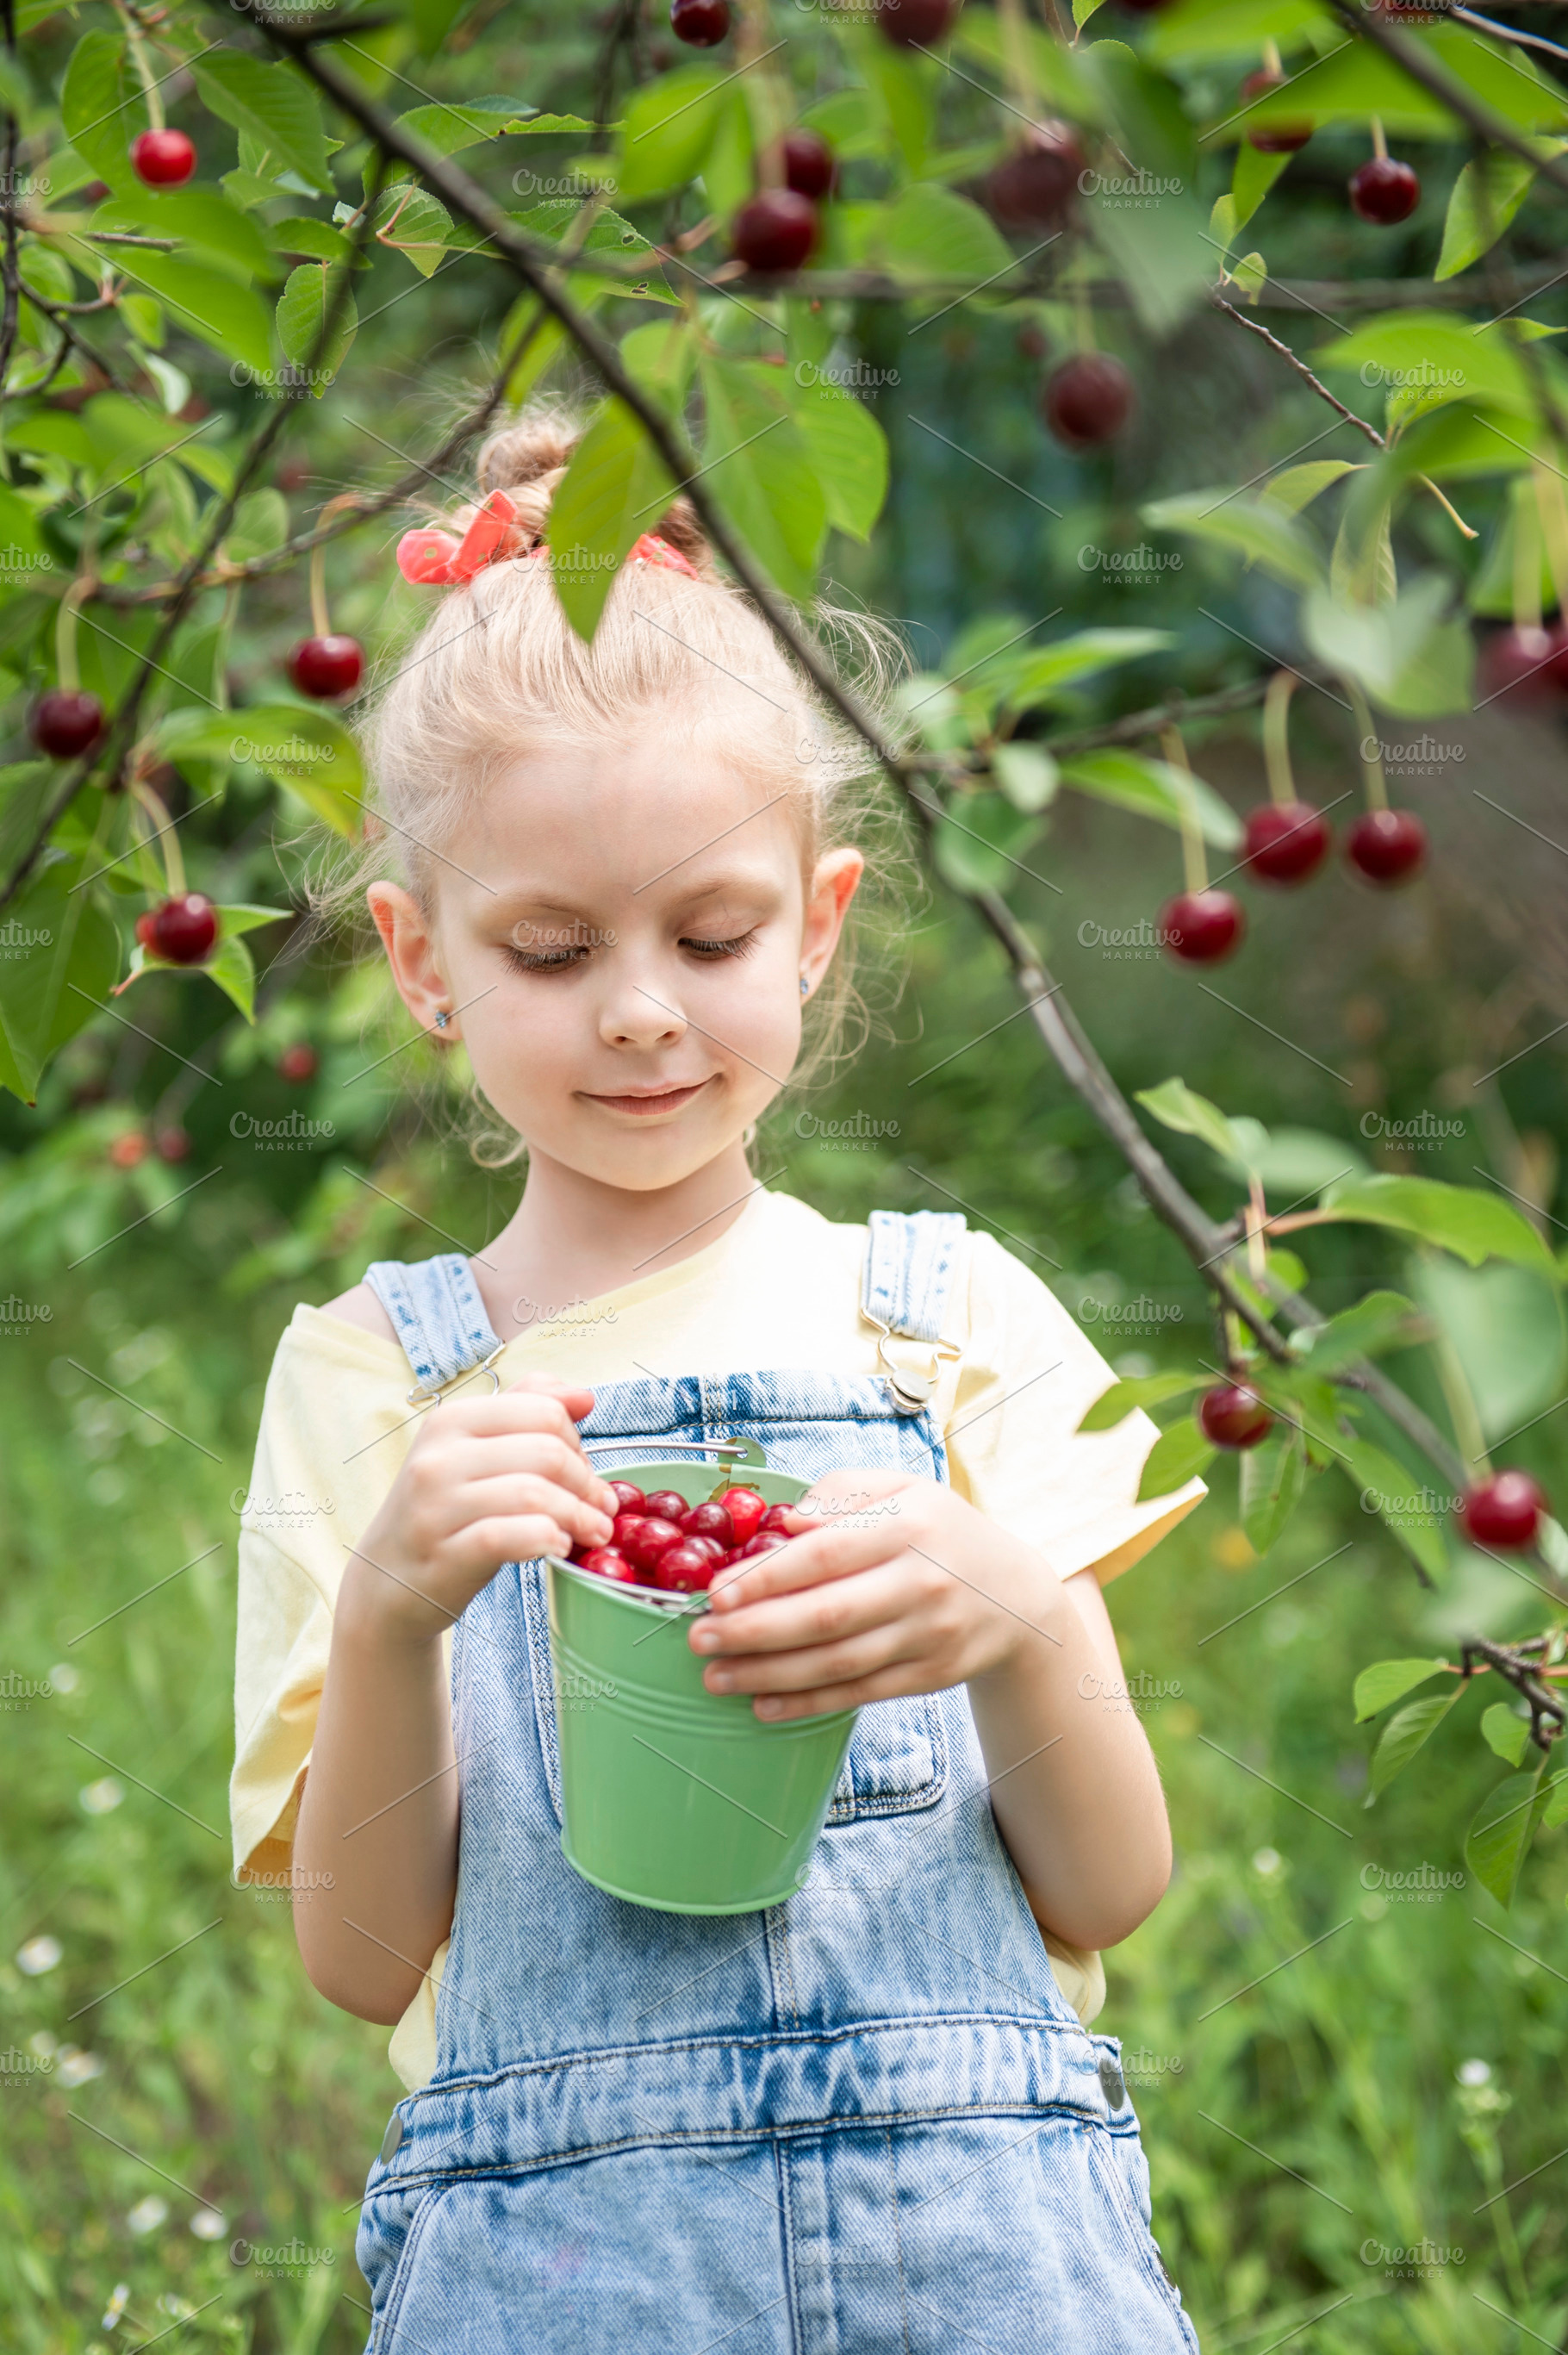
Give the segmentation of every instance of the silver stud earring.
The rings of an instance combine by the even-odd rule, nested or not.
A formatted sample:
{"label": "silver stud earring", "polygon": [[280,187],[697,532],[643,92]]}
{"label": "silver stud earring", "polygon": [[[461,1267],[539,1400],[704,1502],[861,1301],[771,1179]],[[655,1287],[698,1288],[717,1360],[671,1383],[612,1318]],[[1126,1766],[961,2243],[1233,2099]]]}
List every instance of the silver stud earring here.
{"label": "silver stud earring", "polygon": [[436,1028],[443,1030],[446,1028],[451,1019],[451,1016],[448,1010],[443,1009],[436,1013],[434,1019]]}
{"label": "silver stud earring", "polygon": [[805,974],[802,973],[800,976],[800,992],[803,999],[808,996],[810,992],[810,983]]}

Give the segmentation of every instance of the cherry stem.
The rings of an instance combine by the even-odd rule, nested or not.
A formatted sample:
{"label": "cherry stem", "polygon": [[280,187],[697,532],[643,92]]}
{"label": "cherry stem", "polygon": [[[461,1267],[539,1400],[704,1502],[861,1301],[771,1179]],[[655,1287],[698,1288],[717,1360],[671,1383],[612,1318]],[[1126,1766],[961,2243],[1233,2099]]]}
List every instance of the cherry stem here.
{"label": "cherry stem", "polygon": [[1513,622],[1516,631],[1540,630],[1542,616],[1541,531],[1542,519],[1538,485],[1533,495],[1531,484],[1521,474],[1514,484],[1513,503],[1512,597]]}
{"label": "cherry stem", "polygon": [[[187,889],[183,856],[169,810],[145,776],[136,773],[133,764],[130,781],[130,792],[153,822],[153,839],[156,841],[164,868],[168,897],[184,898]],[[137,758],[141,758],[144,747],[137,747]]]}
{"label": "cherry stem", "polygon": [[115,0],[116,12],[124,27],[129,48],[144,90],[151,130],[161,131],[166,126],[158,83],[152,73],[140,29],[129,9],[119,0]]}
{"label": "cherry stem", "polygon": [[1021,0],[997,0],[997,16],[1003,49],[1006,79],[1011,101],[1021,113],[1032,121],[1036,100],[1028,68],[1027,32]]}
{"label": "cherry stem", "polygon": [[1385,136],[1380,118],[1374,116],[1371,119],[1370,127],[1375,156],[1381,160],[1386,160],[1388,153]]}
{"label": "cherry stem", "polygon": [[90,572],[75,578],[60,598],[57,616],[56,645],[59,682],[61,689],[70,693],[80,692],[80,684],[77,653],[77,634],[80,606],[99,584]]}
{"label": "cherry stem", "polygon": [[1479,531],[1467,523],[1438,485],[1429,477],[1424,474],[1417,477],[1422,485],[1432,494],[1466,539],[1474,540],[1479,538]]}
{"label": "cherry stem", "polygon": [[781,86],[775,61],[766,54],[773,47],[764,0],[742,0],[736,46],[737,64],[741,73],[753,65],[759,69],[751,82],[764,120],[755,158],[756,183],[759,189],[781,188],[787,185],[781,143],[795,112],[790,93]]}
{"label": "cherry stem", "polygon": [[325,542],[318,542],[311,556],[309,573],[309,591],[313,634],[324,639],[331,634],[325,578]]}
{"label": "cherry stem", "polygon": [[1448,1409],[1456,1444],[1472,1479],[1491,1477],[1491,1467],[1477,1412],[1459,1354],[1448,1336],[1441,1327],[1435,1328],[1433,1337],[1439,1378]]}
{"label": "cherry stem", "polygon": [[1272,39],[1266,39],[1263,45],[1263,57],[1264,69],[1272,76],[1284,80],[1284,71],[1281,55],[1277,43]]}
{"label": "cherry stem", "polygon": [[1365,795],[1369,810],[1386,810],[1389,806],[1380,744],[1370,707],[1360,687],[1348,677],[1344,680],[1360,728],[1359,751],[1362,764]]}
{"label": "cherry stem", "polygon": [[1559,614],[1568,621],[1568,507],[1565,504],[1562,478],[1554,467],[1538,462],[1533,468],[1535,500],[1540,527],[1555,590]]}
{"label": "cherry stem", "polygon": [[1263,719],[1263,739],[1269,789],[1273,801],[1283,808],[1292,805],[1296,799],[1288,747],[1288,706],[1299,676],[1294,671],[1284,667],[1275,673],[1266,692]]}
{"label": "cherry stem", "polygon": [[1263,1183],[1254,1172],[1249,1176],[1250,1199],[1245,1214],[1249,1272],[1255,1283],[1261,1286],[1266,1275],[1266,1245],[1264,1234],[1267,1220],[1267,1207]]}
{"label": "cherry stem", "polygon": [[[1189,789],[1181,795],[1181,835],[1187,891],[1193,894],[1207,890],[1208,883],[1205,852],[1201,832],[1196,818],[1195,797]],[[1192,773],[1180,730],[1172,725],[1161,730],[1160,741],[1168,763],[1190,781]]]}

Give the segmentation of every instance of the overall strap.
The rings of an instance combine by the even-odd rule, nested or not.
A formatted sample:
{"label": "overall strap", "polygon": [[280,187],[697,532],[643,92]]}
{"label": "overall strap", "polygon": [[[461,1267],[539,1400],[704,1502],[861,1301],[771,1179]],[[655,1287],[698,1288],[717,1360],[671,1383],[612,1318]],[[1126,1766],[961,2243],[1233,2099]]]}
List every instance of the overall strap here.
{"label": "overall strap", "polygon": [[387,1311],[418,1379],[419,1391],[410,1396],[434,1396],[443,1386],[498,1355],[503,1345],[493,1332],[468,1260],[455,1252],[416,1263],[372,1263],[363,1278]]}
{"label": "overall strap", "polygon": [[[917,1413],[929,1402],[936,1385],[938,1360],[959,1353],[941,1337],[949,1287],[965,1225],[962,1214],[923,1212],[910,1214],[871,1213],[860,1303],[862,1316],[880,1330],[879,1359],[895,1406],[901,1412]],[[889,1337],[902,1337],[932,1346],[929,1367],[919,1372],[901,1363],[885,1347]]]}

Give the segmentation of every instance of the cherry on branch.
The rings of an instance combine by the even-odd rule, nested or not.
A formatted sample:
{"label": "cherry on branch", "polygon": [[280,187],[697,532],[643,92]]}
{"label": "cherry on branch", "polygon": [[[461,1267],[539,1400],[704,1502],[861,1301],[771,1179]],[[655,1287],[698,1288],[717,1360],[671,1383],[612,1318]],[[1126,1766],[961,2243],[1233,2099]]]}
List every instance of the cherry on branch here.
{"label": "cherry on branch", "polygon": [[1568,683],[1568,630],[1561,621],[1550,625],[1517,623],[1488,634],[1481,645],[1477,666],[1477,699],[1485,701],[1509,692],[1524,701],[1553,699]]}
{"label": "cherry on branch", "polygon": [[[1315,126],[1310,120],[1273,122],[1246,129],[1245,139],[1256,151],[1265,154],[1290,154],[1297,151],[1311,141]],[[1263,97],[1285,85],[1287,79],[1283,72],[1264,69],[1246,76],[1240,88],[1243,102]]]}
{"label": "cherry on branch", "polygon": [[1512,1550],[1526,1549],[1534,1542],[1541,1516],[1547,1511],[1547,1501],[1538,1484],[1528,1474],[1508,1469],[1467,1489],[1459,1500],[1459,1517],[1466,1534],[1477,1546]]}
{"label": "cherry on branch", "polygon": [[1381,888],[1391,888],[1413,878],[1424,862],[1427,847],[1426,830],[1415,814],[1405,810],[1374,809],[1363,813],[1350,830],[1346,841],[1346,856],[1350,864],[1369,881]]}
{"label": "cherry on branch", "polygon": [[315,1076],[318,1067],[317,1057],[313,1048],[305,1042],[296,1042],[284,1049],[279,1059],[277,1068],[280,1077],[293,1084],[304,1084]]}
{"label": "cherry on branch", "polygon": [[1127,422],[1136,402],[1131,378],[1121,362],[1109,354],[1086,353],[1067,361],[1048,378],[1042,397],[1042,413],[1051,432],[1071,448],[1090,448],[1114,438]]}
{"label": "cherry on branch", "polygon": [[751,270],[766,275],[795,272],[804,264],[816,244],[818,227],[817,209],[809,198],[788,187],[761,191],[739,209],[731,225],[731,240],[733,252]]}
{"label": "cherry on branch", "polygon": [[196,170],[197,157],[194,144],[184,132],[165,128],[144,131],[132,144],[130,152],[133,167],[144,184],[155,187],[178,187],[189,180]]}
{"label": "cherry on branch", "polygon": [[289,672],[299,691],[317,699],[333,699],[347,695],[358,686],[364,671],[364,654],[358,642],[351,636],[329,633],[303,641],[293,650],[289,659]]}
{"label": "cherry on branch", "polygon": [[1233,1450],[1247,1449],[1260,1443],[1272,1426],[1275,1418],[1267,1405],[1251,1389],[1240,1384],[1223,1384],[1205,1391],[1199,1403],[1199,1422],[1205,1435],[1217,1446]]}
{"label": "cherry on branch", "polygon": [[1062,123],[1030,125],[1019,144],[991,171],[986,185],[987,203],[1002,227],[1019,231],[1060,229],[1072,209],[1088,162],[1072,130]]}
{"label": "cherry on branch", "polygon": [[1264,803],[1250,812],[1246,819],[1243,856],[1247,867],[1259,879],[1281,887],[1291,887],[1306,881],[1320,868],[1331,847],[1332,832],[1321,811],[1308,802]]}
{"label": "cherry on branch", "polygon": [[166,962],[177,964],[198,964],[206,960],[217,942],[219,931],[218,912],[211,900],[200,893],[187,893],[166,900],[155,908],[145,911],[136,920],[136,935],[145,951]]}
{"label": "cherry on branch", "polygon": [[677,38],[688,45],[701,48],[713,47],[725,38],[731,27],[731,12],[727,0],[672,0],[669,15],[670,27]]}
{"label": "cherry on branch", "polygon": [[30,730],[35,745],[53,759],[72,759],[88,752],[99,742],[104,731],[105,718],[102,705],[96,694],[58,687],[39,697],[31,715]]}
{"label": "cherry on branch", "polygon": [[928,47],[946,37],[959,14],[961,0],[877,0],[876,17],[877,28],[884,38],[901,48]]}
{"label": "cherry on branch", "polygon": [[815,202],[833,192],[837,166],[832,149],[821,135],[807,126],[796,126],[786,132],[780,144],[780,157],[785,186],[796,195]]}
{"label": "cherry on branch", "polygon": [[1422,194],[1418,176],[1412,165],[1385,155],[1370,158],[1352,175],[1349,186],[1351,207],[1360,218],[1376,225],[1390,226],[1403,222],[1414,211]]}
{"label": "cherry on branch", "polygon": [[1245,916],[1240,902],[1229,892],[1213,888],[1181,893],[1168,901],[1159,914],[1158,928],[1162,944],[1179,961],[1209,964],[1228,957],[1240,944],[1245,933]]}

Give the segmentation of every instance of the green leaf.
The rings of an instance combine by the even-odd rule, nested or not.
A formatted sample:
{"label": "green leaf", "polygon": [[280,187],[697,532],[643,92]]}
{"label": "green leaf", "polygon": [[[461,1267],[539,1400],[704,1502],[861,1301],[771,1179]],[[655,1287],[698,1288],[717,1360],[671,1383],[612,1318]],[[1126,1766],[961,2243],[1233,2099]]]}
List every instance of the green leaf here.
{"label": "green leaf", "polygon": [[313,86],[286,60],[270,64],[240,51],[219,48],[193,63],[191,68],[200,97],[209,112],[260,142],[276,160],[323,194],[333,193],[318,101]]}
{"label": "green leaf", "polygon": [[636,383],[654,397],[669,414],[679,415],[697,360],[697,336],[685,317],[657,319],[630,332],[621,340],[620,354],[624,365]]}
{"label": "green leaf", "polygon": [[[1164,649],[1174,642],[1172,633],[1161,630],[1102,627],[1079,631],[1041,648],[1028,648],[987,667],[981,677],[996,683],[1000,702],[1019,712],[1062,699],[1061,691],[1096,671]],[[973,650],[962,655],[955,648],[954,667],[960,670],[973,656]]]}
{"label": "green leaf", "polygon": [[827,504],[804,437],[793,420],[774,372],[763,364],[733,360],[714,353],[704,360],[700,372],[708,422],[701,456],[708,482],[752,551],[785,594],[804,601],[815,592],[816,563],[827,527]]}
{"label": "green leaf", "polygon": [[[1345,40],[1339,52],[1313,66],[1309,86],[1298,93],[1287,86],[1261,100],[1248,113],[1249,123],[1261,127],[1310,117],[1316,123],[1369,123],[1376,116],[1391,134],[1454,138],[1469,136],[1468,125],[1405,71],[1398,60],[1365,41]],[[1568,120],[1564,101],[1516,48],[1507,50],[1456,26],[1424,27],[1413,37],[1427,63],[1447,75],[1456,91],[1497,113],[1522,131],[1553,131]]]}
{"label": "green leaf", "polygon": [[293,258],[330,262],[347,261],[352,250],[348,240],[330,224],[312,217],[296,215],[265,226],[265,236],[273,252]]}
{"label": "green leaf", "polygon": [[1475,1270],[1433,1254],[1424,1254],[1414,1273],[1415,1288],[1424,1308],[1436,1319],[1465,1371],[1486,1444],[1495,1444],[1557,1403],[1563,1391],[1564,1339],[1562,1294],[1558,1287],[1532,1271],[1497,1261]]}
{"label": "green leaf", "polygon": [[1217,1452],[1191,1416],[1179,1419],[1163,1433],[1151,1450],[1144,1467],[1136,1499],[1140,1503],[1166,1496],[1186,1486],[1207,1468]]}
{"label": "green leaf", "polygon": [[873,249],[892,274],[920,281],[946,280],[967,282],[976,286],[996,280],[1014,267],[1015,258],[989,218],[974,202],[934,182],[919,182],[907,186],[882,214]]}
{"label": "green leaf", "polygon": [[1194,822],[1206,840],[1222,850],[1236,847],[1243,838],[1241,824],[1227,804],[1204,782],[1170,763],[1116,748],[1071,758],[1061,762],[1061,780],[1080,791],[1179,829],[1185,816]]}
{"label": "green leaf", "polygon": [[1144,56],[1161,65],[1232,59],[1253,59],[1264,42],[1273,39],[1284,53],[1322,38],[1325,32],[1335,33],[1317,0],[1176,0],[1154,19],[1144,46]]}
{"label": "green leaf", "polygon": [[1004,28],[995,11],[968,1],[953,28],[953,47],[989,69],[998,80],[1011,83],[1014,59],[1049,112],[1063,113],[1077,122],[1098,125],[1104,118],[1105,103],[1095,77],[1085,69],[1083,48],[1072,49],[1019,14],[1013,28]]}
{"label": "green leaf", "polygon": [[1118,197],[1115,180],[1106,179],[1100,191],[1083,200],[1093,236],[1125,285],[1142,327],[1153,337],[1167,338],[1200,300],[1215,278],[1218,258],[1207,234],[1208,214],[1187,194],[1168,194],[1150,200],[1136,197]]}
{"label": "green leaf", "polygon": [[280,548],[288,536],[288,514],[286,503],[281,492],[269,488],[242,496],[222,546],[232,560],[242,561]]}
{"label": "green leaf", "polygon": [[131,190],[140,186],[129,160],[129,142],[149,124],[144,93],[122,35],[97,28],[84,34],[71,53],[60,95],[61,120],[67,137],[97,175],[112,186]]}
{"label": "green leaf", "polygon": [[[1433,277],[1439,282],[1456,276],[1488,251],[1515,218],[1535,176],[1536,165],[1507,150],[1488,147],[1479,160],[1467,164],[1454,185],[1445,216],[1442,250]],[[1560,152],[1560,143],[1550,143],[1552,152]]]}
{"label": "green leaf", "polygon": [[1557,1275],[1554,1261],[1534,1228],[1512,1205],[1494,1195],[1431,1179],[1376,1174],[1349,1180],[1328,1189],[1322,1204],[1339,1219],[1380,1225],[1403,1231],[1454,1253],[1474,1268],[1491,1255],[1550,1276]]}
{"label": "green leaf", "polygon": [[1243,136],[1237,148],[1231,195],[1233,207],[1233,235],[1250,221],[1290,161],[1289,153],[1265,153],[1256,148]]}
{"label": "green leaf", "polygon": [[176,764],[186,755],[208,756],[256,764],[313,810],[332,829],[348,838],[356,833],[360,819],[363,771],[355,740],[340,719],[321,709],[285,703],[249,706],[231,712],[202,712],[187,706],[168,715],[158,730],[161,751]]}
{"label": "green leaf", "polygon": [[111,917],[87,889],[72,889],[102,863],[94,850],[74,859],[50,850],[6,911],[7,953],[0,958],[0,1084],[29,1104],[36,1101],[39,1078],[53,1055],[97,1013],[120,972],[120,936]]}
{"label": "green leaf", "polygon": [[1439,311],[1410,310],[1376,315],[1313,355],[1326,370],[1353,373],[1362,383],[1421,389],[1431,400],[1483,403],[1531,418],[1537,404],[1530,376],[1505,331],[1495,328],[1477,330]]}
{"label": "green leaf", "polygon": [[868,539],[886,498],[889,471],[888,445],[881,429],[866,407],[849,391],[817,377],[792,394],[792,407],[812,466],[822,489],[829,525],[861,541]]}
{"label": "green leaf", "polygon": [[1470,1823],[1464,1846],[1467,1866],[1504,1909],[1510,1907],[1524,1859],[1553,1792],[1539,1766],[1533,1771],[1511,1774],[1488,1794]]}
{"label": "green leaf", "polygon": [[1400,718],[1425,718],[1470,709],[1476,655],[1474,639],[1462,615],[1445,619],[1454,587],[1446,575],[1430,571],[1409,583],[1392,603],[1371,605],[1338,602],[1328,591],[1314,590],[1303,606],[1303,630],[1310,648],[1340,675],[1355,679],[1378,706]]}
{"label": "green leaf", "polygon": [[1360,1152],[1335,1138],[1309,1130],[1284,1128],[1266,1133],[1261,1140],[1248,1141],[1245,1167],[1257,1175],[1267,1189],[1297,1197],[1320,1190],[1334,1182],[1366,1167]]}
{"label": "green leaf", "polygon": [[216,912],[219,919],[220,939],[237,937],[272,922],[292,920],[294,912],[291,908],[279,909],[253,903],[229,903],[218,906]]}
{"label": "green leaf", "polygon": [[[459,106],[435,101],[412,109],[398,118],[398,128],[443,158],[499,136],[517,125],[514,121],[522,110],[519,101],[503,95],[464,100]],[[407,177],[411,166],[395,166],[394,177]]]}
{"label": "green leaf", "polygon": [[551,501],[549,529],[555,587],[563,609],[579,635],[591,641],[623,560],[642,532],[654,530],[674,490],[670,477],[638,421],[620,403],[612,400],[603,408],[576,448],[567,473]]}
{"label": "green leaf", "polygon": [[1152,528],[1171,533],[1185,533],[1238,551],[1275,577],[1296,586],[1313,587],[1324,579],[1322,563],[1308,537],[1266,499],[1247,499],[1226,488],[1189,493],[1145,506],[1141,517]]}
{"label": "green leaf", "polygon": [[127,248],[115,248],[115,269],[151,288],[173,316],[173,323],[222,353],[265,375],[272,364],[272,350],[268,313],[259,295],[227,274],[185,260]]}
{"label": "green leaf", "polygon": [[913,179],[925,171],[935,123],[935,79],[931,59],[900,49],[874,34],[860,32],[853,42],[860,65],[880,98],[887,125],[906,172]]}
{"label": "green leaf", "polygon": [[720,84],[725,78],[717,67],[695,62],[680,68],[634,91],[626,109],[616,175],[617,193],[621,202],[634,202],[683,186],[701,171],[720,112]]}
{"label": "green leaf", "polygon": [[1464,1686],[1456,1681],[1453,1692],[1419,1700],[1400,1710],[1382,1732],[1371,1763],[1369,1793],[1366,1803],[1369,1806],[1415,1756],[1458,1699]]}
{"label": "green leaf", "polygon": [[1243,1529],[1256,1554],[1267,1554],[1288,1523],[1305,1490],[1307,1472],[1304,1445],[1296,1433],[1275,1433],[1242,1455],[1239,1470],[1240,1508]]}
{"label": "green leaf", "polygon": [[229,996],[249,1024],[254,1022],[255,970],[253,961],[242,939],[231,934],[222,937],[200,970]]}
{"label": "green leaf", "polygon": [[1357,1722],[1368,1721],[1419,1684],[1448,1667],[1445,1660],[1429,1658],[1397,1658],[1375,1663],[1363,1669],[1355,1679],[1353,1700]]}
{"label": "green leaf", "polygon": [[[292,272],[276,309],[279,339],[288,358],[301,370],[308,370],[312,397],[321,399],[339,370],[357,333],[357,313],[352,293],[340,293],[343,269],[310,262]],[[332,314],[331,338],[324,349],[322,340],[330,308]]]}
{"label": "green leaf", "polygon": [[618,132],[623,126],[618,123],[599,126],[577,115],[546,112],[507,122],[503,128],[507,134],[549,135],[562,133],[591,134],[597,129]]}
{"label": "green leaf", "polygon": [[1033,815],[1048,806],[1055,797],[1059,781],[1057,762],[1044,747],[1029,741],[1009,741],[997,744],[991,753],[991,769],[998,785],[1015,808]]}
{"label": "green leaf", "polygon": [[1351,462],[1328,460],[1310,462],[1287,469],[1271,479],[1259,496],[1293,517],[1348,474],[1362,470]]}
{"label": "green leaf", "polygon": [[1266,282],[1268,274],[1266,261],[1260,251],[1252,251],[1235,263],[1229,272],[1232,284],[1246,301],[1254,305]]}
{"label": "green leaf", "polygon": [[1354,1305],[1335,1315],[1306,1337],[1310,1345],[1307,1359],[1313,1374],[1327,1374],[1399,1345],[1408,1338],[1410,1320],[1416,1315],[1414,1304],[1397,1292],[1374,1291]]}
{"label": "green leaf", "polygon": [[1087,1410],[1076,1429],[1081,1433],[1096,1433],[1112,1429],[1129,1413],[1207,1385],[1211,1378],[1201,1371],[1169,1370],[1150,1376],[1120,1380],[1103,1392]]}
{"label": "green leaf", "polygon": [[1568,1820],[1568,1773],[1560,1773],[1546,1785],[1547,1801],[1541,1819],[1542,1826],[1547,1828],[1554,1828]]}
{"label": "green leaf", "polygon": [[134,196],[119,196],[97,208],[91,224],[95,230],[129,230],[174,239],[234,272],[246,284],[253,274],[265,274],[273,267],[268,233],[209,186],[159,193],[140,187]]}
{"label": "green leaf", "polygon": [[1380,1514],[1390,1532],[1432,1578],[1440,1578],[1447,1567],[1447,1548],[1443,1532],[1447,1519],[1446,1500],[1418,1483],[1400,1462],[1366,1441],[1340,1436],[1335,1441],[1339,1464],[1358,1487],[1362,1512]]}
{"label": "green leaf", "polygon": [[1136,1099],[1168,1129],[1198,1137],[1229,1163],[1243,1167],[1247,1166],[1242,1139],[1232,1123],[1214,1104],[1187,1087],[1180,1078],[1173,1077],[1152,1090],[1136,1092]]}
{"label": "green leaf", "polygon": [[755,153],[751,112],[743,88],[734,87],[725,93],[716,116],[712,137],[704,159],[701,179],[710,207],[721,220],[729,220],[752,195],[756,181]]}
{"label": "green leaf", "polygon": [[1002,890],[1020,870],[1021,857],[1041,832],[1036,818],[1019,811],[998,793],[974,793],[958,796],[938,822],[933,841],[934,862],[944,879],[961,891]]}
{"label": "green leaf", "polygon": [[384,190],[375,216],[374,237],[379,243],[403,255],[427,279],[442,261],[453,227],[451,215],[436,198],[406,181]]}
{"label": "green leaf", "polygon": [[1511,1704],[1497,1702],[1484,1711],[1480,1723],[1481,1732],[1489,1748],[1508,1764],[1517,1769],[1521,1765],[1530,1737],[1530,1720],[1517,1714]]}

